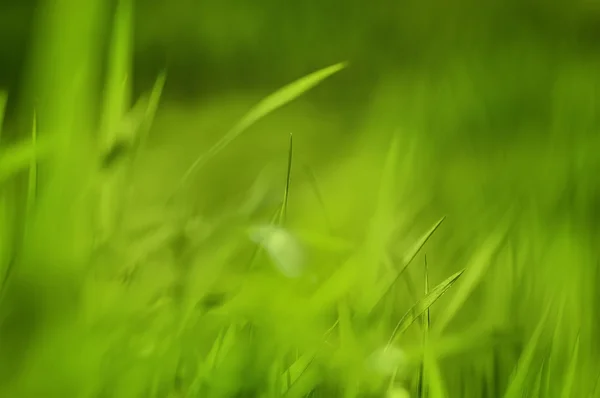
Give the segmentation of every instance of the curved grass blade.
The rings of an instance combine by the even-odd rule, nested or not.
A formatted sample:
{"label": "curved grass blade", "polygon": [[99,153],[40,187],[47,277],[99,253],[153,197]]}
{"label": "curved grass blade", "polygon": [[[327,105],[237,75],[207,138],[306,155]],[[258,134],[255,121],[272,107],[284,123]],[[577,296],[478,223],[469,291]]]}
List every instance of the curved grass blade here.
{"label": "curved grass blade", "polygon": [[317,85],[322,81],[345,68],[346,63],[338,63],[310,74],[284,87],[262,100],[254,107],[220,140],[206,152],[197,158],[184,174],[180,182],[180,187],[184,187],[189,178],[208,161],[221,151],[250,127],[257,122],[272,112],[291,102],[304,93]]}
{"label": "curved grass blade", "polygon": [[425,244],[433,234],[445,220],[445,216],[444,216],[418,240],[406,254],[402,258],[401,267],[397,272],[395,276],[390,282],[386,281],[383,283],[385,284],[382,288],[377,290],[382,292],[373,302],[368,304],[368,312],[371,312],[374,308],[378,306],[391,290],[406,269],[411,263]]}
{"label": "curved grass blade", "polygon": [[392,346],[397,336],[405,331],[430,307],[460,278],[464,271],[463,269],[448,278],[437,286],[428,294],[411,308],[399,321],[391,335],[386,347],[388,348]]}
{"label": "curved grass blade", "polygon": [[442,333],[445,328],[460,309],[469,296],[481,281],[493,259],[504,241],[505,233],[497,232],[488,238],[472,258],[470,263],[466,268],[465,274],[460,285],[452,299],[441,315],[439,320],[437,321],[435,333],[438,335]]}

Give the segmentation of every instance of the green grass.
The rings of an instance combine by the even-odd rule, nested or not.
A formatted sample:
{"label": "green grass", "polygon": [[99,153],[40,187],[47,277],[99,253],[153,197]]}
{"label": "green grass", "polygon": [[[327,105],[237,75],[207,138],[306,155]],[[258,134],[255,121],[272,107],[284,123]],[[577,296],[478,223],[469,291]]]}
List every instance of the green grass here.
{"label": "green grass", "polygon": [[[173,191],[164,188],[160,179],[152,180],[164,197],[137,226],[128,211],[137,206],[136,179],[154,170],[140,168],[140,159],[149,154],[153,120],[161,115],[160,96],[168,78],[165,72],[135,105],[131,93],[132,3],[121,0],[115,14],[104,92],[94,92],[100,61],[99,31],[91,29],[75,34],[77,28],[95,26],[107,12],[100,2],[86,12],[73,0],[42,16],[37,69],[41,72],[34,90],[43,100],[35,115],[28,137],[12,142],[0,141],[0,395],[9,397],[139,398],[312,397],[599,397],[595,313],[597,258],[568,215],[553,223],[547,221],[550,198],[488,210],[466,206],[450,218],[441,213],[468,202],[430,202],[424,196],[438,192],[418,169],[421,143],[400,132],[386,133],[400,125],[387,98],[401,85],[384,88],[364,128],[368,131],[348,158],[314,171],[298,162],[297,136],[285,131],[276,136],[289,150],[282,151],[280,177],[257,182],[244,203],[216,216],[194,211],[195,195],[213,188],[198,185],[197,174],[211,168],[245,134],[317,85],[346,71],[343,63],[324,68],[281,88],[255,105],[215,143],[197,154],[176,178]],[[456,183],[456,172],[447,166],[449,186],[470,199],[481,193]],[[483,188],[484,204],[506,189],[522,190],[507,183]],[[59,23],[79,10],[75,27]],[[467,105],[446,100],[447,111]],[[413,108],[411,124],[416,128],[419,116]],[[460,171],[478,172],[469,162]],[[538,186],[551,196],[557,188]],[[268,186],[278,186],[272,201]],[[7,99],[0,95],[0,115]],[[256,162],[263,157],[256,144]]]}

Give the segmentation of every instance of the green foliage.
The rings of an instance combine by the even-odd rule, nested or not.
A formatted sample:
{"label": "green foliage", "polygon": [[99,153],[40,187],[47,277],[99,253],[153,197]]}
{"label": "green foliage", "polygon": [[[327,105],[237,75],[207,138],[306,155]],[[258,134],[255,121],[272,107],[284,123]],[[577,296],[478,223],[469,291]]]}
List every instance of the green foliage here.
{"label": "green foliage", "polygon": [[[578,213],[550,218],[558,188],[546,180],[538,184],[531,178],[542,174],[527,168],[494,184],[487,181],[489,169],[509,167],[512,175],[528,163],[567,182],[570,174],[553,165],[551,153],[495,165],[496,152],[477,142],[463,147],[464,164],[447,152],[466,118],[480,128],[486,118],[471,112],[476,96],[451,94],[431,88],[440,82],[453,89],[485,75],[466,76],[458,66],[443,78],[399,80],[381,89],[357,150],[345,158],[335,158],[303,180],[298,135],[286,133],[287,163],[278,174],[276,200],[270,202],[268,182],[258,180],[242,205],[214,216],[196,210],[195,189],[208,196],[211,186],[199,186],[194,176],[203,167],[216,174],[222,171],[208,163],[230,151],[257,125],[346,67],[341,63],[316,71],[276,91],[251,108],[207,150],[196,148],[192,165],[174,178],[177,200],[154,203],[153,211],[136,226],[128,211],[138,205],[135,189],[140,175],[149,175],[157,190],[167,191],[164,180],[153,176],[162,167],[159,158],[153,168],[140,168],[140,158],[152,153],[149,136],[159,113],[167,74],[160,74],[151,90],[132,104],[133,3],[120,0],[110,21],[112,31],[103,92],[95,92],[101,48],[98,27],[110,10],[100,1],[84,7],[74,1],[47,5],[41,24],[37,90],[42,99],[27,139],[0,144],[0,395],[10,397],[138,398],[317,397],[565,397],[598,396],[596,300],[597,256],[585,242],[593,232],[577,225]],[[444,141],[426,154],[437,161],[437,170],[415,155],[433,140],[417,136],[428,129],[445,129]],[[591,149],[578,150],[577,173],[596,163]],[[520,126],[526,112],[499,112],[508,127]],[[510,101],[500,96],[485,99],[499,110]],[[573,201],[579,206],[587,204],[589,191],[582,189]],[[262,163],[261,144],[247,148]],[[565,110],[554,124],[560,126],[572,119]],[[64,18],[78,16],[72,26],[63,26]],[[0,96],[0,115],[4,114],[6,96]],[[585,129],[594,125],[588,109]],[[398,94],[416,101],[397,102]],[[553,144],[565,138],[554,131]],[[517,73],[519,68],[511,64],[505,69]],[[248,167],[239,160],[232,167]],[[514,204],[525,196],[529,202]]]}

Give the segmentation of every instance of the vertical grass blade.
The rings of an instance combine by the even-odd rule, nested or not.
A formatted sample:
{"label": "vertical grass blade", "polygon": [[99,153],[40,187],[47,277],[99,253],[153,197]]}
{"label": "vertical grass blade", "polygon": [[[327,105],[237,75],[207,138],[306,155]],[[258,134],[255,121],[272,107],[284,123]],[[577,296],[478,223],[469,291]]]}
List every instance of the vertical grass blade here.
{"label": "vertical grass blade", "polygon": [[[421,398],[429,397],[428,384],[425,380],[426,359],[424,357],[419,368],[418,383],[418,393]],[[428,344],[429,337],[430,321],[430,310],[431,309],[427,308],[423,315],[422,319],[423,329],[423,341],[426,355],[430,349],[431,349]],[[424,268],[424,293],[426,297],[429,293],[429,279],[427,258],[425,255],[424,263],[425,267]]]}
{"label": "vertical grass blade", "polygon": [[[27,200],[26,204],[27,220],[30,220],[34,206],[37,194],[38,162],[37,164],[37,157],[33,157],[30,159],[29,170],[27,189]],[[37,118],[34,112],[34,116],[32,126],[31,138],[34,149],[37,147],[37,138],[38,134],[37,129]]]}
{"label": "vertical grass blade", "polygon": [[133,5],[133,0],[119,0],[113,19],[113,27],[111,37],[107,79],[105,83],[104,102],[101,130],[103,145],[110,146],[117,140],[118,127],[123,117],[130,107],[131,93],[129,78],[131,67],[131,43],[133,19],[132,11]]}
{"label": "vertical grass blade", "polygon": [[162,72],[157,78],[149,95],[144,104],[144,113],[138,130],[137,147],[138,153],[141,148],[143,148],[146,141],[159,106],[160,101],[166,81],[166,72]]}
{"label": "vertical grass blade", "polygon": [[442,217],[423,235],[421,237],[401,259],[400,267],[391,281],[384,281],[380,289],[377,290],[378,294],[371,302],[367,303],[368,312],[370,312],[381,303],[382,300],[387,296],[404,272],[437,229],[438,229],[445,219],[445,217]]}
{"label": "vertical grass blade", "polygon": [[444,294],[449,290],[456,281],[460,278],[464,271],[463,269],[448,278],[434,288],[431,292],[418,302],[400,319],[390,337],[387,345],[388,349],[392,345],[398,335],[402,334],[416,320]]}
{"label": "vertical grass blade", "polygon": [[423,362],[423,371],[424,387],[421,397],[424,398],[443,398],[446,396],[444,383],[443,382],[441,370],[438,364],[438,361],[433,351],[431,346],[427,345],[425,348]]}
{"label": "vertical grass blade", "polygon": [[289,196],[291,179],[292,164],[293,158],[293,134],[290,134],[289,145],[288,158],[287,165],[285,186],[283,199],[282,203],[281,210],[278,217],[278,223],[281,227],[285,224],[287,216],[287,212]]}
{"label": "vertical grass blade", "polygon": [[[124,121],[124,117],[130,106],[131,97],[129,79],[131,67],[131,42],[133,18],[132,11],[132,0],[119,0],[113,19],[113,26],[110,44],[110,51],[108,63],[108,72],[104,94],[104,104],[100,128],[100,141],[102,150],[107,152],[109,148],[115,148],[118,142],[123,139],[121,128]],[[103,185],[100,195],[98,226],[101,239],[107,239],[115,228],[117,224],[124,183],[124,173],[115,172]]]}
{"label": "vertical grass blade", "polygon": [[[45,145],[52,143],[51,158],[41,167],[37,176],[35,211],[25,236],[20,243],[18,256],[12,269],[4,297],[0,305],[0,312],[20,308],[22,319],[36,319],[39,321],[25,323],[18,332],[23,338],[20,345],[27,348],[26,352],[14,352],[14,358],[2,358],[3,365],[19,358],[35,358],[27,364],[26,372],[2,395],[11,396],[81,396],[95,377],[92,370],[99,364],[78,324],[82,286],[81,277],[86,270],[92,247],[91,200],[86,190],[93,172],[93,143],[97,108],[99,68],[103,45],[102,28],[107,21],[108,2],[98,0],[64,0],[58,1],[44,0],[37,5],[38,18],[35,25],[35,35],[30,74],[26,76],[29,92],[24,93],[25,102],[36,102],[36,116],[39,132],[35,143],[20,144],[21,154],[7,153],[13,159],[0,158],[3,177],[13,172],[15,165],[30,167],[38,152],[49,148]],[[7,345],[15,345],[13,326],[3,320],[0,324],[0,340]],[[25,207],[26,199],[24,194],[19,205]],[[33,109],[23,109],[23,113],[30,115]]]}

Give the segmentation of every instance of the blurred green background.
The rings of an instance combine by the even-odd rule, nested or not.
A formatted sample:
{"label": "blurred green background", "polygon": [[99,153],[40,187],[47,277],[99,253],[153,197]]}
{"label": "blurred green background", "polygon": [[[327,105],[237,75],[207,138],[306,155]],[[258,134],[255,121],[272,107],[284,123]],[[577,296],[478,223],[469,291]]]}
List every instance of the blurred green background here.
{"label": "blurred green background", "polygon": [[[389,261],[394,262],[441,216],[448,217],[426,248],[429,265],[425,274],[423,251],[380,317],[397,319],[424,295],[421,286],[436,285],[467,266],[465,276],[431,309],[432,331],[441,318],[450,334],[436,342],[436,366],[430,364],[421,338],[430,327],[414,328],[400,339],[404,349],[418,357],[419,366],[401,383],[415,397],[597,397],[600,351],[598,309],[600,214],[600,4],[593,1],[453,1],[330,0],[293,2],[224,0],[140,0],[135,3],[130,80],[133,100],[151,89],[161,71],[167,76],[156,116],[127,187],[133,198],[123,205],[125,228],[110,239],[120,242],[108,251],[91,251],[91,262],[104,265],[99,283],[78,275],[65,283],[51,267],[30,282],[32,271],[24,272],[0,307],[0,349],[0,388],[12,397],[54,396],[93,397],[239,397],[324,396],[364,397],[352,385],[360,372],[351,365],[388,336],[395,322],[370,323],[359,316],[382,273],[390,278]],[[39,110],[41,122],[77,131],[99,123],[103,85],[90,77],[89,104],[81,105],[76,90],[59,84],[89,77],[76,53],[89,47],[75,44],[78,35],[96,37],[99,51],[89,61],[102,77],[111,74],[105,64],[110,52],[111,19],[118,2],[90,3],[90,11],[79,5],[58,17],[69,34],[45,37],[43,2],[10,0],[0,3],[0,88],[9,94],[2,145],[29,135],[33,109]],[[269,209],[282,198],[291,133],[295,139],[287,226],[313,243],[321,235],[334,235],[343,251],[330,241],[308,250],[319,298],[339,310],[340,333],[336,355],[318,359],[324,381],[312,374],[305,390],[265,391],[256,386],[282,369],[293,368],[292,351],[312,352],[326,322],[303,299],[308,288],[261,271],[240,283],[247,248],[237,247],[239,220],[233,216],[263,175],[269,187],[259,186],[261,204],[251,223],[268,223]],[[191,163],[219,140],[255,103],[286,84],[336,62],[349,62],[345,69],[253,126],[201,170],[174,211],[217,223],[217,231],[181,258],[172,247],[144,257],[140,279],[130,291],[104,274],[123,270],[139,249],[124,236],[155,217],[164,221],[164,204]],[[39,242],[12,249],[30,262],[42,261],[44,250],[79,247],[79,240],[59,240],[50,221],[74,212],[60,201],[96,182],[85,171],[93,158],[84,138],[71,144],[70,177],[82,184],[48,185],[45,210],[54,217],[40,218]],[[38,311],[56,314],[81,299],[102,325],[89,335],[69,325],[70,334],[51,335],[52,348],[27,348],[36,341]],[[239,307],[193,319],[181,334],[173,315],[155,297],[177,297],[186,285],[194,306],[209,294],[241,294]],[[378,246],[358,261],[363,277],[335,276],[345,265],[347,250],[361,252],[368,245]],[[81,357],[63,361],[60,384],[44,373],[61,352],[70,359],[69,340],[81,341]],[[206,356],[228,335],[231,354],[210,371],[195,363]],[[2,204],[10,218],[23,210],[22,181],[16,180],[17,193]],[[264,327],[255,335],[228,327],[240,313]],[[72,123],[63,117],[76,108],[88,112]],[[68,0],[46,0],[58,10],[69,10]],[[76,368],[82,376],[77,385],[68,374]],[[60,296],[50,310],[39,303]],[[202,391],[193,379],[215,385]],[[140,346],[153,346],[150,354],[139,355]],[[344,310],[355,317],[344,327]],[[173,281],[177,295],[164,287]],[[118,338],[106,331],[119,330]]]}

